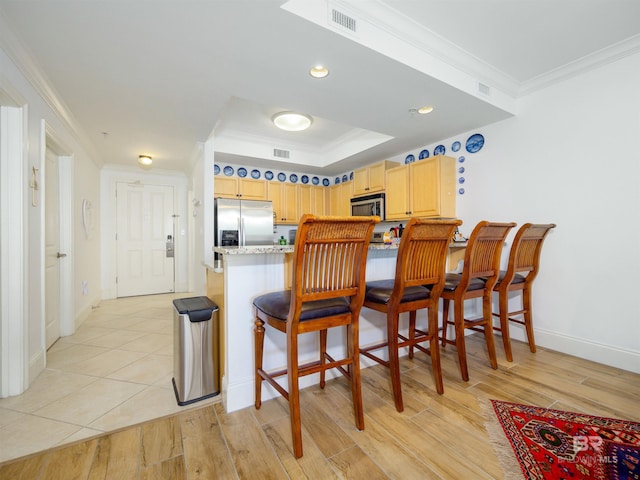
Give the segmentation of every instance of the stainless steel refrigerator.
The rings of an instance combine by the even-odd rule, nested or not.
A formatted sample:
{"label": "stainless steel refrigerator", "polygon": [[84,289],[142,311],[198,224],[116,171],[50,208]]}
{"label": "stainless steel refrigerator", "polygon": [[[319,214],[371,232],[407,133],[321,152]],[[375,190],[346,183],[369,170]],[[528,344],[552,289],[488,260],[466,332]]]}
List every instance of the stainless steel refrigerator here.
{"label": "stainless steel refrigerator", "polygon": [[215,215],[214,222],[216,246],[243,246],[272,245],[274,236],[273,206],[271,201],[240,200],[217,198],[215,202]]}

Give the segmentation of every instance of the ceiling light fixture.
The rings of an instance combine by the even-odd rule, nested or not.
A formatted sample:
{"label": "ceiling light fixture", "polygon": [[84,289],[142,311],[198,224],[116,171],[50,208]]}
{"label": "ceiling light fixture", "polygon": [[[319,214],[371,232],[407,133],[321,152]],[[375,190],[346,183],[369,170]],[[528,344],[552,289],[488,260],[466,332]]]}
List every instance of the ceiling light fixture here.
{"label": "ceiling light fixture", "polygon": [[312,77],[317,78],[324,78],[329,75],[329,69],[321,65],[316,65],[309,70],[309,73]]}
{"label": "ceiling light fixture", "polygon": [[306,130],[311,125],[313,120],[310,116],[289,111],[286,111],[275,114],[272,118],[274,125],[279,128],[286,131],[299,131]]}
{"label": "ceiling light fixture", "polygon": [[423,106],[419,108],[418,107],[417,112],[420,114],[426,114],[431,113],[434,109],[434,107],[432,106]]}
{"label": "ceiling light fixture", "polygon": [[138,159],[138,163],[142,166],[144,167],[148,167],[152,165],[152,157],[148,155],[139,155]]}

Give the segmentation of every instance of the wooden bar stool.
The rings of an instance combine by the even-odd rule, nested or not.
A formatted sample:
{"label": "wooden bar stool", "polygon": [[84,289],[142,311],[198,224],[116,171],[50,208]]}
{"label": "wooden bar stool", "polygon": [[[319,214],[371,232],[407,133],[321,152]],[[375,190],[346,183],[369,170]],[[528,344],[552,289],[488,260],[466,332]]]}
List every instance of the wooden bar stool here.
{"label": "wooden bar stool", "polygon": [[[352,392],[356,427],[360,430],[364,429],[364,421],[360,377],[358,329],[359,315],[365,295],[365,269],[369,243],[375,224],[379,222],[379,217],[318,217],[311,215],[303,215],[298,226],[294,251],[292,289],[263,295],[256,298],[253,303],[256,309],[256,316],[254,332],[255,344],[255,406],[258,410],[261,405],[261,390],[263,379],[275,388],[289,403],[294,455],[297,459],[303,455],[299,395],[299,377],[320,372],[320,387],[325,387],[325,370],[336,368],[350,380]],[[263,368],[264,323],[286,334],[287,356],[287,369],[267,373]],[[298,334],[320,331],[320,360],[300,365],[298,358]],[[335,327],[346,327],[347,352],[345,358],[336,360],[326,353],[327,329]],[[288,375],[288,390],[282,387],[275,379],[284,375]]]}
{"label": "wooden bar stool", "polygon": [[[497,282],[493,288],[493,292],[498,292],[499,302],[499,312],[492,315],[500,319],[500,326],[493,329],[501,332],[506,358],[509,362],[513,361],[509,329],[509,321],[525,326],[530,350],[534,354],[536,351],[533,327],[531,297],[531,293],[533,282],[537,275],[539,268],[540,254],[545,237],[557,225],[553,224],[537,224],[525,223],[516,234],[510,251],[507,271],[501,271]],[[521,300],[522,309],[512,312],[508,311],[509,292],[519,291],[522,293]],[[522,316],[523,320],[517,318],[513,316]]]}
{"label": "wooden bar stool", "polygon": [[[385,313],[387,317],[387,341],[361,349],[362,354],[385,366],[389,367],[393,394],[397,411],[403,412],[403,403],[400,378],[399,358],[398,349],[409,346],[409,357],[412,358],[414,347],[430,356],[437,392],[442,395],[443,390],[438,337],[438,304],[445,280],[448,249],[456,227],[463,223],[459,220],[423,220],[416,218],[411,218],[403,232],[397,256],[395,278],[391,279],[367,282],[364,306]],[[416,328],[416,310],[428,308],[428,322],[426,331]],[[407,336],[399,334],[399,315],[403,312],[409,312],[409,328]],[[386,348],[389,360],[388,361],[370,352]],[[418,344],[429,341],[429,349]]]}
{"label": "wooden bar stool", "polygon": [[[491,304],[492,290],[497,280],[500,269],[500,257],[505,238],[516,223],[492,223],[485,221],[480,221],[470,235],[465,253],[463,269],[462,274],[447,274],[446,280],[442,294],[443,304],[443,316],[442,345],[455,344],[457,349],[462,379],[467,382],[469,378],[466,356],[465,330],[469,329],[484,332],[491,365],[492,369],[497,369],[497,363],[492,323],[492,308]],[[482,317],[478,319],[466,319],[464,315],[464,301],[472,298],[482,298]],[[455,325],[455,341],[447,340],[447,333],[448,325]],[[448,321],[449,305],[450,300],[454,302],[454,322]]]}

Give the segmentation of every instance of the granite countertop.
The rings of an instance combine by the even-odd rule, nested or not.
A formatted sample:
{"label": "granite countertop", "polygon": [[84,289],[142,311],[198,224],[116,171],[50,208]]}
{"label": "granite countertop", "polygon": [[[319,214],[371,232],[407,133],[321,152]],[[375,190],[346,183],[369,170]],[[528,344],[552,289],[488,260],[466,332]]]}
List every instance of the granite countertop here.
{"label": "granite countertop", "polygon": [[[279,254],[294,253],[294,245],[264,245],[262,246],[229,247],[213,247],[213,252],[225,255],[240,255],[263,254]],[[398,244],[370,243],[369,248],[371,250],[398,250]],[[450,248],[461,248],[466,246],[468,242],[455,242],[450,244]]]}

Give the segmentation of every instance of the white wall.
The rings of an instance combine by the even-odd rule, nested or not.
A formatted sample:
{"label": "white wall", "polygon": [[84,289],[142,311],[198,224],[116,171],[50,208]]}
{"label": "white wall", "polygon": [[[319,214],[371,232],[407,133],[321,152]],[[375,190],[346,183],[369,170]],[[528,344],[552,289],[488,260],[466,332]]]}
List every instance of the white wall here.
{"label": "white wall", "polygon": [[[79,277],[97,281],[100,266],[99,259],[100,253],[99,242],[87,242],[78,233],[79,212],[82,196],[98,200],[95,194],[99,189],[97,178],[98,164],[84,145],[82,137],[58,112],[52,108],[5,50],[4,45],[11,42],[0,29],[0,89],[20,97],[25,113],[25,138],[24,179],[30,179],[32,167],[38,169],[37,179],[41,187],[37,192],[37,206],[31,206],[31,192],[28,188],[28,198],[16,198],[14,202],[26,202],[25,237],[25,256],[24,260],[26,285],[25,292],[25,318],[19,319],[23,324],[26,337],[24,341],[26,370],[24,390],[45,367],[44,330],[44,290],[43,257],[44,215],[43,194],[44,182],[42,161],[45,144],[43,130],[43,120],[47,127],[68,150],[67,154],[72,157],[73,175],[76,179],[82,179],[82,185],[74,190],[72,202],[74,214],[71,219],[73,232],[74,250],[66,253],[74,261],[73,298],[69,303],[74,306],[73,324],[81,314],[86,304],[100,297],[97,289],[92,292],[92,297],[78,298]],[[2,205],[2,216],[11,214],[13,205]]]}
{"label": "white wall", "polygon": [[[640,127],[640,53],[523,97],[520,101],[518,116],[479,130],[485,137],[484,147],[474,155],[464,151],[464,142],[473,131],[441,142],[451,156],[465,155],[464,183],[465,194],[457,197],[458,215],[465,222],[461,229],[467,235],[478,220],[555,223],[559,226],[547,237],[541,256],[541,271],[534,285],[533,298],[536,338],[539,345],[640,373],[640,303],[636,297],[640,267],[640,236],[638,179],[640,175],[640,157],[637,147]],[[462,141],[462,150],[453,154],[450,147],[454,140]],[[521,329],[513,327],[513,334],[523,338]],[[435,144],[427,146],[432,153]]]}

